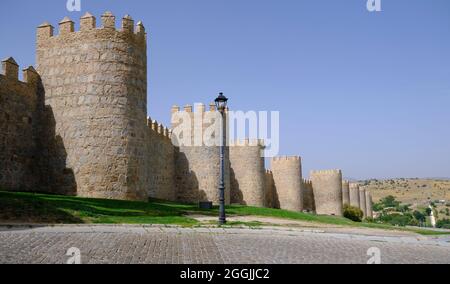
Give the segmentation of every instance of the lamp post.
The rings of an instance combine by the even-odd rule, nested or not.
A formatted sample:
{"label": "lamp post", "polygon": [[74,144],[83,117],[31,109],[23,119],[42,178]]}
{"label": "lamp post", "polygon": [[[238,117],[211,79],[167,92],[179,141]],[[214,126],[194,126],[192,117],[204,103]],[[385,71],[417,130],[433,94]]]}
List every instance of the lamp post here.
{"label": "lamp post", "polygon": [[225,174],[224,158],[225,154],[225,146],[226,140],[225,136],[226,131],[224,126],[226,125],[225,120],[225,112],[227,105],[228,99],[222,94],[224,93],[219,93],[219,96],[215,99],[216,109],[220,112],[222,120],[222,126],[221,130],[222,134],[221,136],[222,140],[220,144],[220,172],[219,195],[219,224],[222,225],[226,223],[225,206],[225,184],[224,180]]}

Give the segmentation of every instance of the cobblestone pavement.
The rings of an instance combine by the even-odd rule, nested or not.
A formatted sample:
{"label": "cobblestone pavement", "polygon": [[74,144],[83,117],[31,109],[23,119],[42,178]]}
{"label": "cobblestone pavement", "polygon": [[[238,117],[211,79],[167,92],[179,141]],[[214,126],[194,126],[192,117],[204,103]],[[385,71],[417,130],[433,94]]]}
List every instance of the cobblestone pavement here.
{"label": "cobblestone pavement", "polygon": [[246,229],[197,228],[193,229],[170,227],[138,226],[62,226],[60,227],[37,227],[33,228],[19,227],[9,228],[0,226],[0,263],[66,263],[69,257],[65,254],[70,247],[80,248],[82,263],[149,263],[228,264],[233,263],[250,264],[321,263],[366,263],[369,258],[367,252],[369,248],[376,247],[381,250],[381,263],[450,263],[450,237],[435,238],[412,236],[373,236],[323,232],[311,230],[291,230],[278,228]]}

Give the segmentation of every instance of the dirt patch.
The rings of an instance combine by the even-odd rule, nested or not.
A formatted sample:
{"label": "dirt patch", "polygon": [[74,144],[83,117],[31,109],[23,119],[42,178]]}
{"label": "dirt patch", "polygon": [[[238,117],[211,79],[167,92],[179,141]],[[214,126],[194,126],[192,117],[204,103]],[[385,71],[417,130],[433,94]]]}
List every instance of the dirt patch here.
{"label": "dirt patch", "polygon": [[[366,228],[349,227],[338,225],[327,224],[304,221],[283,219],[279,218],[256,216],[230,216],[226,218],[230,222],[236,222],[249,223],[260,222],[262,227],[271,226],[286,228],[290,228],[310,230],[314,229],[329,233],[339,233],[354,234],[376,236],[420,236],[417,234],[412,232]],[[189,215],[188,217],[195,219],[202,223],[211,223],[217,220],[217,217],[198,215]]]}

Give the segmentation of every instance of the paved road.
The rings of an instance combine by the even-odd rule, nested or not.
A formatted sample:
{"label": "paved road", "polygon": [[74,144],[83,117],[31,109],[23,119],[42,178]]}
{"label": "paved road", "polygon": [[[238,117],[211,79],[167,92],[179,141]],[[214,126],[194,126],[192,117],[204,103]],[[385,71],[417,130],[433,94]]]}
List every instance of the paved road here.
{"label": "paved road", "polygon": [[293,230],[269,228],[265,229],[213,229],[203,228],[191,229],[136,226],[62,226],[64,227],[18,228],[0,228],[0,263],[66,263],[69,257],[65,255],[69,248],[75,247],[80,249],[82,263],[151,263],[226,264],[237,263],[241,264],[304,263],[367,263],[368,259],[367,252],[369,248],[376,247],[381,251],[381,263],[450,263],[450,238],[435,239],[413,236],[407,237],[379,236],[370,236],[302,230]]}

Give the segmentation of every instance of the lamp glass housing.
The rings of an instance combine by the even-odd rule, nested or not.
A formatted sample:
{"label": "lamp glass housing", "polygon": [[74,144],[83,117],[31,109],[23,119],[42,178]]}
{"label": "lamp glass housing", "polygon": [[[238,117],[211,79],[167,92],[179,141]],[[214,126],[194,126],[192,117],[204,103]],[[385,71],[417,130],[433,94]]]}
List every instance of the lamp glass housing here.
{"label": "lamp glass housing", "polygon": [[228,98],[227,98],[222,94],[224,93],[219,93],[219,95],[215,100],[216,107],[218,111],[223,111],[225,110],[227,106]]}

